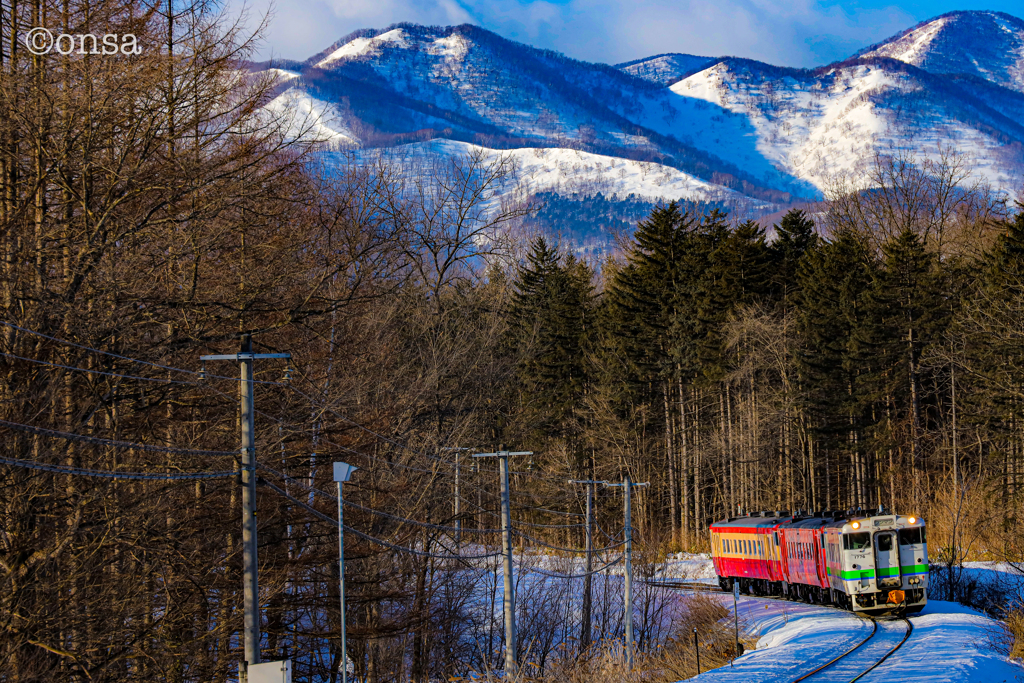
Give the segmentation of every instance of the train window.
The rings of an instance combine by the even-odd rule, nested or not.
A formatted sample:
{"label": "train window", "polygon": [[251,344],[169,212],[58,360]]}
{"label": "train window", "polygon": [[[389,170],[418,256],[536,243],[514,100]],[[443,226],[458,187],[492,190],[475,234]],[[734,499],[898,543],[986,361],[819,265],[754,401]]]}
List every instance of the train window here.
{"label": "train window", "polygon": [[870,533],[864,532],[859,533],[843,534],[844,549],[849,550],[859,550],[869,547],[870,543]]}
{"label": "train window", "polygon": [[899,544],[904,545],[919,544],[923,542],[922,537],[923,528],[917,527],[919,528],[908,528],[899,530]]}
{"label": "train window", "polygon": [[877,536],[877,542],[878,550],[883,551],[888,551],[892,550],[892,536],[889,534],[885,534]]}

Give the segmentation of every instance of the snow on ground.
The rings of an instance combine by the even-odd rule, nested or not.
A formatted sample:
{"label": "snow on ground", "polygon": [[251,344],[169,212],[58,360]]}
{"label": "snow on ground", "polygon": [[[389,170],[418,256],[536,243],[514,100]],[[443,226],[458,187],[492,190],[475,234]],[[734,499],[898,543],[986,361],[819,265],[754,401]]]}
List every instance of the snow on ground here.
{"label": "snow on ground", "polygon": [[[740,627],[757,639],[755,648],[728,665],[688,680],[704,683],[787,683],[855,646],[871,633],[871,621],[838,609],[741,595],[738,604]],[[1003,633],[999,622],[960,604],[931,600],[924,611],[911,617],[914,629],[908,641],[885,662],[860,680],[864,683],[1024,683],[1024,665],[1006,658],[994,645]],[[577,633],[582,582],[578,577],[569,582],[530,570],[576,574],[583,570],[582,559],[531,552],[515,557],[518,611],[524,633],[544,642],[545,649],[554,649],[560,643],[573,641]],[[656,587],[662,581],[681,580],[717,583],[709,555],[680,553],[667,556],[656,564],[648,580],[635,566],[637,614],[656,614],[659,624],[649,633],[657,640],[671,635],[687,592]],[[848,681],[898,643],[905,631],[901,621],[881,621],[875,638],[852,655],[809,681]],[[501,596],[500,561],[493,560],[490,569],[482,569],[472,602],[482,624],[491,624],[480,633],[492,641],[485,650],[500,656]],[[609,637],[619,637],[621,629],[622,567],[620,563],[594,576],[595,629]],[[968,571],[997,575],[1012,572],[1012,567],[991,563],[970,563]],[[710,593],[732,610],[731,594]],[[638,616],[637,630],[650,629],[654,624],[643,624]],[[652,610],[641,607],[646,602],[658,608]]]}
{"label": "snow on ground", "polygon": [[[756,649],[735,660],[733,665],[707,672],[690,680],[719,683],[786,683],[850,649],[870,634],[871,626],[868,620],[831,608],[743,596],[739,603],[740,618],[748,631],[758,637]],[[993,647],[993,639],[999,632],[998,622],[955,603],[930,601],[925,610],[911,618],[915,630],[902,648],[861,680],[865,683],[892,681],[912,683],[998,683],[1024,680],[1024,667],[1007,659]],[[898,643],[905,631],[901,622],[880,622],[880,631],[871,642],[831,669],[832,676],[820,675],[811,680],[849,680]],[[721,598],[731,603],[727,595]]]}

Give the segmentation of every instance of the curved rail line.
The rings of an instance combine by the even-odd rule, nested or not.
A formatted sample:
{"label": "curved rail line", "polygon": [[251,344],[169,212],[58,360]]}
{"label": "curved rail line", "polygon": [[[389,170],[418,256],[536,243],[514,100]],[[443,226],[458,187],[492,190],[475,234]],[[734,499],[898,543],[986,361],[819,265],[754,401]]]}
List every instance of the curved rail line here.
{"label": "curved rail line", "polygon": [[875,663],[850,681],[850,683],[854,683],[859,680],[868,673],[873,670],[885,661],[891,655],[901,648],[909,638],[913,630],[912,624],[906,616],[900,618],[907,624],[907,630],[904,636],[898,644],[889,651]]}
{"label": "curved rail line", "polygon": [[[869,642],[878,633],[878,618],[867,616],[872,622],[872,631],[867,637],[850,649],[822,665],[792,681],[792,683],[800,683],[823,671],[856,651]],[[855,683],[879,666],[904,645],[909,638],[913,630],[912,622],[905,616],[898,617],[907,625],[907,629],[902,639],[892,648],[874,663],[848,682]],[[717,591],[721,589],[711,584],[678,581],[680,582],[656,582],[663,586],[687,590],[710,591]],[[775,599],[767,596],[759,596],[768,599]]]}
{"label": "curved rail line", "polygon": [[878,629],[878,622],[872,618],[872,631],[867,637],[852,648],[806,674],[794,680],[793,683],[799,683],[813,676],[836,663],[860,648],[873,638]]}

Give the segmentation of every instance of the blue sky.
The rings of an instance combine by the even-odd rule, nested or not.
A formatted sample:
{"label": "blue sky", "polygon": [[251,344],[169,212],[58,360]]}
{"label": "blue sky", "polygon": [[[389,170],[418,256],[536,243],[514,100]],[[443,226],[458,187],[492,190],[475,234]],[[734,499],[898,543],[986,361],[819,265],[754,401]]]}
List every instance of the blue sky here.
{"label": "blue sky", "polygon": [[614,63],[665,52],[680,52],[711,56],[736,55],[785,66],[810,67],[845,58],[855,51],[938,14],[954,10],[997,10],[1024,17],[1021,0],[995,0],[985,3],[914,0],[866,0],[850,2],[831,0],[246,0],[252,17],[272,12],[260,57],[307,58],[358,28],[379,28],[402,21],[439,25],[473,23],[520,42],[557,50],[577,59]]}

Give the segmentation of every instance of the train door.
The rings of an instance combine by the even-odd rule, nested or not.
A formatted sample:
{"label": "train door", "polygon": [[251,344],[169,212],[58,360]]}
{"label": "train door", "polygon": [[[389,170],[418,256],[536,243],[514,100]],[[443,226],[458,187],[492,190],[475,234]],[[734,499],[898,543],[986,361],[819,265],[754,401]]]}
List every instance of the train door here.
{"label": "train door", "polygon": [[811,535],[813,535],[813,542],[815,563],[815,567],[817,578],[817,585],[820,587],[828,587],[826,568],[825,541],[823,534],[816,532]]}
{"label": "train door", "polygon": [[899,556],[899,548],[895,532],[891,531],[875,532],[874,539],[875,561],[875,570],[878,588],[893,586],[898,587],[902,584]]}

